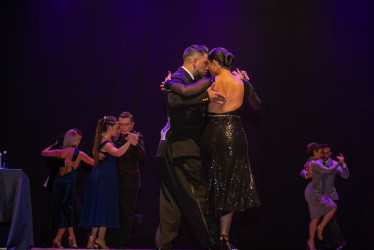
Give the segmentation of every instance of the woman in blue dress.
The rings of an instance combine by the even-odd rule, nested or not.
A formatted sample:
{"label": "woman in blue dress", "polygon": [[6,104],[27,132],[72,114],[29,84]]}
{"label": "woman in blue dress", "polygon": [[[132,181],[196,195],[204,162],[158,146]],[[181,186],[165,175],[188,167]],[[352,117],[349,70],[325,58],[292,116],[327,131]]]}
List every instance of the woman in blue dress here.
{"label": "woman in blue dress", "polygon": [[[131,144],[136,144],[137,136],[133,134],[127,135],[128,142],[121,147],[117,149],[110,138],[118,134],[118,123],[116,118],[112,116],[106,116],[99,120],[96,131],[93,149],[93,156],[96,163],[91,172],[88,182],[79,226],[83,228],[91,228],[91,234],[87,244],[87,248],[107,248],[105,241],[106,228],[119,228],[119,210],[118,191],[116,158],[122,156],[128,149]],[[103,154],[105,157],[100,160],[99,153]]]}
{"label": "woman in blue dress", "polygon": [[76,174],[81,162],[82,161],[90,165],[94,165],[94,160],[85,153],[81,151],[79,151],[78,146],[81,140],[81,135],[76,130],[72,129],[67,131],[64,137],[63,145],[62,149],[51,150],[51,147],[55,145],[56,143],[48,147],[41,152],[41,155],[47,157],[54,157],[63,159],[62,165],[61,165],[52,185],[55,202],[54,211],[54,217],[53,224],[56,229],[57,227],[57,234],[53,241],[53,247],[62,248],[61,239],[66,229],[68,230],[69,236],[68,235],[69,247],[78,248],[73,230],[74,214],[75,187],[76,179]]}

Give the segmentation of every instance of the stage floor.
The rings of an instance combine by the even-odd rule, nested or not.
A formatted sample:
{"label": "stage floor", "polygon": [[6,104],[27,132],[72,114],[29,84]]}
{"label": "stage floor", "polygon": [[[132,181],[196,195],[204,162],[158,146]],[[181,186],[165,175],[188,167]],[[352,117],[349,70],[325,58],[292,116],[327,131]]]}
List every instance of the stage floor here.
{"label": "stage floor", "polygon": [[[31,250],[56,250],[56,248],[31,248]],[[80,248],[77,250],[88,250],[85,248]],[[199,250],[197,249],[182,249],[185,250]],[[145,250],[154,250],[154,248],[150,249],[142,249]],[[112,248],[109,250],[117,250],[116,248]],[[136,250],[134,249],[125,249],[128,250]],[[73,249],[71,248],[64,248],[67,249]],[[5,248],[0,248],[1,249],[7,249]],[[175,249],[174,248],[172,249],[177,250],[179,249]],[[182,250],[181,248],[180,250]]]}

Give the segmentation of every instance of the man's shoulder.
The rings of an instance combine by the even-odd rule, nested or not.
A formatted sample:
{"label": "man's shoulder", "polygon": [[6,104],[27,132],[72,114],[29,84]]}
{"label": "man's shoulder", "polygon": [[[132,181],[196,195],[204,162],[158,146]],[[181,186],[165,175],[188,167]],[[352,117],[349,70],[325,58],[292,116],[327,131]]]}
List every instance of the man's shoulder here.
{"label": "man's shoulder", "polygon": [[331,158],[330,157],[330,162],[332,165],[337,164],[337,161]]}
{"label": "man's shoulder", "polygon": [[321,165],[321,162],[317,160],[311,160],[309,163],[311,167],[314,166],[312,167],[317,166]]}
{"label": "man's shoulder", "polygon": [[182,67],[179,67],[171,76],[171,78],[172,80],[180,83],[187,84],[189,83],[189,80],[186,74],[188,73],[186,72],[185,71]]}

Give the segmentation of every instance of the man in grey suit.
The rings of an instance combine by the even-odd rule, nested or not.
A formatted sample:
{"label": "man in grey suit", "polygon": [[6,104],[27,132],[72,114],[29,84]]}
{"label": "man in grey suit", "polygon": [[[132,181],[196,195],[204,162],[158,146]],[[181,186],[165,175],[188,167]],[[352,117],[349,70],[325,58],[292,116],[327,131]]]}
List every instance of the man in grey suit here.
{"label": "man in grey suit", "polygon": [[[339,161],[340,165],[336,169],[336,170],[330,173],[325,173],[322,178],[322,194],[326,195],[332,199],[339,207],[339,197],[336,190],[335,185],[335,178],[337,174],[344,179],[349,179],[349,172],[343,156],[343,161]],[[329,222],[326,226],[325,235],[322,249],[339,249],[347,245],[340,230],[339,226],[337,222],[337,218],[336,213],[333,218]],[[328,167],[332,167],[337,162],[331,158],[332,153],[331,148],[328,144],[322,144],[322,153],[323,155],[320,161],[324,166]],[[304,167],[304,169],[300,172],[301,176],[307,179],[312,178],[312,174],[310,169]]]}

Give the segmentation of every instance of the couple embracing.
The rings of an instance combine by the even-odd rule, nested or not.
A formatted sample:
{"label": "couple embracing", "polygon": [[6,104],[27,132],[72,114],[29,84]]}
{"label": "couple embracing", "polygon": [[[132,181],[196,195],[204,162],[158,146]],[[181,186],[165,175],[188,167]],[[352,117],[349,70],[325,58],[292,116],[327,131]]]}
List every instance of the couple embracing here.
{"label": "couple embracing", "polygon": [[[248,102],[253,109],[259,109],[261,103],[245,72],[239,70],[231,72],[231,67],[234,60],[233,54],[221,47],[215,48],[209,52],[207,47],[199,45],[192,45],[186,49],[183,55],[183,64],[175,73],[168,75],[161,87],[166,90],[165,95],[167,106],[168,121],[161,133],[161,138],[157,154],[161,179],[160,202],[160,222],[156,235],[156,247],[160,249],[171,249],[173,240],[177,237],[182,214],[185,216],[203,248],[232,249],[229,240],[229,233],[234,211],[240,211],[260,205],[248,158],[247,141],[240,115],[243,105]],[[209,167],[208,182],[205,181],[201,159],[201,155],[207,160]],[[209,211],[214,211],[214,215],[219,218],[220,224],[218,230]],[[205,125],[203,118],[203,108],[207,105],[207,112]],[[203,78],[209,69],[212,78]]]}

